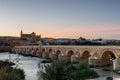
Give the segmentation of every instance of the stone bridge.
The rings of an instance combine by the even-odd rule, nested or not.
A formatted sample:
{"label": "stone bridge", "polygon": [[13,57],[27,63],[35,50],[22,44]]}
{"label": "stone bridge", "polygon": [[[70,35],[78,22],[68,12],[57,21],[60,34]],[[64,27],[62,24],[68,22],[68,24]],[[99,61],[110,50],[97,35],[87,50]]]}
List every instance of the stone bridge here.
{"label": "stone bridge", "polygon": [[92,65],[97,65],[102,66],[111,64],[110,58],[111,59],[113,59],[114,65],[112,66],[117,66],[117,68],[119,68],[118,65],[120,65],[119,62],[120,64],[119,60],[120,61],[119,59],[120,55],[120,46],[50,46],[46,45],[48,46],[16,46],[11,50],[14,52],[19,53],[30,54],[35,55],[39,57],[46,58],[56,59],[69,61],[76,62],[77,62],[81,60],[88,60],[89,64]]}

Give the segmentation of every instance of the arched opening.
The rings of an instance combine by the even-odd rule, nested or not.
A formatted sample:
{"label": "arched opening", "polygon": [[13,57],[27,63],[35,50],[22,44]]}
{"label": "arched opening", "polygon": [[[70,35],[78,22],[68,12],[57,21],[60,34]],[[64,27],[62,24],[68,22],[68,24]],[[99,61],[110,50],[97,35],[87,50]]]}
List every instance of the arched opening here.
{"label": "arched opening", "polygon": [[56,56],[58,59],[58,57],[61,52],[62,51],[58,50],[56,52]]}
{"label": "arched opening", "polygon": [[38,48],[35,50],[40,50]]}
{"label": "arched opening", "polygon": [[112,64],[111,63],[111,58],[112,60],[116,59],[116,58],[115,54],[111,51],[107,51],[103,52],[103,53],[101,57],[101,65],[103,66]]}
{"label": "arched opening", "polygon": [[40,49],[36,48],[35,53]]}
{"label": "arched opening", "polygon": [[90,56],[90,52],[88,51],[84,51],[82,55],[82,59],[84,60],[88,60],[88,59]]}
{"label": "arched opening", "polygon": [[29,50],[29,48],[26,49]]}
{"label": "arched opening", "polygon": [[44,54],[45,50],[44,48],[43,48],[41,53]]}
{"label": "arched opening", "polygon": [[43,48],[42,51],[43,52],[46,50]]}
{"label": "arched opening", "polygon": [[52,49],[49,49],[49,53],[53,51]]}
{"label": "arched opening", "polygon": [[71,50],[70,50],[67,55],[69,57],[70,57],[75,53]]}
{"label": "arched opening", "polygon": [[101,59],[104,60],[110,60],[110,58],[115,59],[116,59],[116,57],[113,52],[109,51],[106,51],[102,54]]}
{"label": "arched opening", "polygon": [[56,52],[52,51],[51,52],[49,55],[49,57],[56,60],[57,58],[58,60],[58,57],[61,52],[62,51],[57,50]]}

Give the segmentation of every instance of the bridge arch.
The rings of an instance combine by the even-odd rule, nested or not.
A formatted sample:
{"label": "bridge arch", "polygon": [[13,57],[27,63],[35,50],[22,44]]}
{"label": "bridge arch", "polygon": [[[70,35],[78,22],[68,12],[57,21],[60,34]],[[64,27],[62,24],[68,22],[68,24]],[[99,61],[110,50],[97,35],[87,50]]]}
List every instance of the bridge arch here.
{"label": "bridge arch", "polygon": [[100,65],[103,66],[110,65],[111,63],[111,57],[113,60],[117,58],[117,56],[114,50],[105,49],[107,50],[103,50],[101,55],[100,56]]}
{"label": "bridge arch", "polygon": [[45,52],[45,48],[42,48],[42,52]]}
{"label": "bridge arch", "polygon": [[75,53],[71,50],[70,50],[67,52],[67,56],[70,57]]}
{"label": "bridge arch", "polygon": [[62,51],[58,50],[56,52],[57,55],[61,54],[61,52]]}
{"label": "bridge arch", "polygon": [[48,48],[43,48],[42,51],[42,58],[49,58],[49,53],[47,49]]}
{"label": "bridge arch", "polygon": [[61,54],[61,52],[62,51],[58,50],[52,54],[52,58],[54,59],[58,59],[59,58],[59,54]]}
{"label": "bridge arch", "polygon": [[83,60],[87,60],[90,56],[90,51],[87,50],[83,52],[81,57]]}
{"label": "bridge arch", "polygon": [[50,48],[49,51],[49,53],[54,51]]}
{"label": "bridge arch", "polygon": [[106,54],[111,54],[115,56],[115,58],[118,58],[118,56],[115,50],[113,49],[105,48],[107,49],[103,49],[100,53],[100,58],[102,58],[104,54],[108,55]]}
{"label": "bridge arch", "polygon": [[36,47],[35,52],[39,51],[39,48],[37,48]]}
{"label": "bridge arch", "polygon": [[102,59],[110,60],[110,58],[115,59],[117,58],[117,54],[116,56],[115,52],[108,50],[107,50],[103,52],[100,57]]}
{"label": "bridge arch", "polygon": [[72,50],[70,50],[67,52],[66,59],[67,57],[67,61],[71,61],[71,58],[74,53]]}

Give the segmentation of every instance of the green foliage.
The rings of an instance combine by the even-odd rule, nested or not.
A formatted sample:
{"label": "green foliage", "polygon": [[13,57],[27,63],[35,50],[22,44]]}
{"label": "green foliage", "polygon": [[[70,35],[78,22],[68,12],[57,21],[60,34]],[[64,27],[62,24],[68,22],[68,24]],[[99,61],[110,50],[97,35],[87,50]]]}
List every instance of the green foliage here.
{"label": "green foliage", "polygon": [[2,67],[15,65],[14,63],[7,61],[9,60],[3,61],[0,60],[0,69]]}
{"label": "green foliage", "polygon": [[14,65],[14,63],[6,61],[0,61],[0,80],[24,80],[25,78],[24,71],[21,69],[16,69],[15,67],[15,69],[10,66]]}
{"label": "green foliage", "polygon": [[43,71],[42,70],[39,74],[41,79],[42,78],[44,80],[83,80],[91,78],[95,78],[99,76],[98,75],[95,71],[91,70],[87,64],[87,63],[72,64],[68,63],[69,62],[59,61],[54,61],[56,62],[52,62],[51,65],[46,66],[45,68],[45,72]]}
{"label": "green foliage", "polygon": [[77,67],[77,68],[81,70],[84,69],[89,69],[89,67],[87,63],[85,62],[81,62],[75,66]]}
{"label": "green foliage", "polygon": [[113,80],[113,78],[109,76],[109,77],[106,78],[106,80]]}
{"label": "green foliage", "polygon": [[41,73],[40,77],[44,80],[67,80],[65,70],[65,63],[61,62],[54,62],[50,65],[46,66],[45,71],[47,72],[41,72]]}
{"label": "green foliage", "polygon": [[24,73],[24,71],[20,69],[12,69],[14,70],[10,71],[7,77],[7,80],[24,80],[25,79],[25,75],[23,75]]}
{"label": "green foliage", "polygon": [[79,79],[83,80],[91,78],[95,78],[99,76],[98,75],[95,71],[91,70],[87,64],[88,63],[81,62],[80,63],[75,65],[74,68],[71,69],[73,69],[70,76],[68,77],[72,76],[70,80],[81,80]]}

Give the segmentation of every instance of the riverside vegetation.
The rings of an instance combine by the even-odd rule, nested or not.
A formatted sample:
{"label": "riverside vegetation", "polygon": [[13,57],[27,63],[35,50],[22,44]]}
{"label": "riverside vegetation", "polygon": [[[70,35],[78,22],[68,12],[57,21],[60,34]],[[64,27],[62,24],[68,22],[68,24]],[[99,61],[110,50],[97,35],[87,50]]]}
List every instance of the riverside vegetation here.
{"label": "riverside vegetation", "polygon": [[45,80],[83,80],[92,78],[96,78],[100,76],[94,71],[89,68],[88,64],[84,62],[80,62],[76,64],[70,63],[71,62],[59,61],[54,61],[50,64],[52,65],[49,65],[45,66],[45,71],[41,71],[41,70],[38,72],[39,80],[42,80],[40,79]]}
{"label": "riverside vegetation", "polygon": [[25,75],[23,70],[22,69],[14,68],[11,66],[16,65],[12,62],[7,61],[9,60],[3,61],[0,60],[0,80],[25,80]]}

